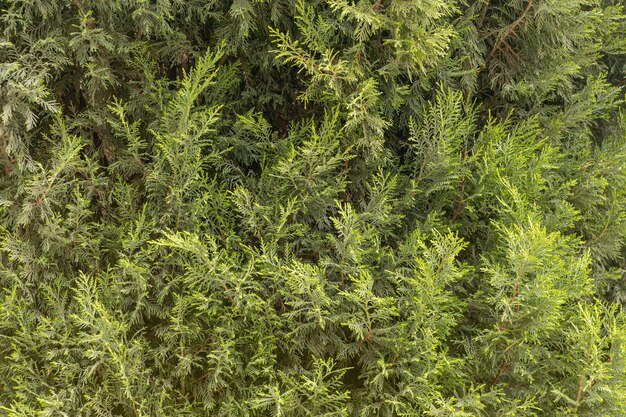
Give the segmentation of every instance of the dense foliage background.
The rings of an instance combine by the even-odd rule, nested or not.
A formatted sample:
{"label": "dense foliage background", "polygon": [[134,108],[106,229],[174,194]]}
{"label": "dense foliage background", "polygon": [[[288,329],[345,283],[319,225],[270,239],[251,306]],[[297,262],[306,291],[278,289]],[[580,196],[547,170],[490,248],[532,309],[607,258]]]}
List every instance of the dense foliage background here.
{"label": "dense foliage background", "polygon": [[626,416],[626,121],[623,102],[626,79],[626,17],[620,0],[0,0],[0,416],[516,416]]}

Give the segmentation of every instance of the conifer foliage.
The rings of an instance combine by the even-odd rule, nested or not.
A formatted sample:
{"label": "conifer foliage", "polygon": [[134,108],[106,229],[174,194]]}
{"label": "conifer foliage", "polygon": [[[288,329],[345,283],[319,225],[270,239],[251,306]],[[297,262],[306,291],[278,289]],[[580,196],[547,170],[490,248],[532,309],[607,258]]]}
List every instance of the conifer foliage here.
{"label": "conifer foliage", "polygon": [[425,416],[626,416],[626,122],[624,99],[626,72],[626,15],[620,0],[51,0],[0,0],[0,417],[112,416],[357,417]]}

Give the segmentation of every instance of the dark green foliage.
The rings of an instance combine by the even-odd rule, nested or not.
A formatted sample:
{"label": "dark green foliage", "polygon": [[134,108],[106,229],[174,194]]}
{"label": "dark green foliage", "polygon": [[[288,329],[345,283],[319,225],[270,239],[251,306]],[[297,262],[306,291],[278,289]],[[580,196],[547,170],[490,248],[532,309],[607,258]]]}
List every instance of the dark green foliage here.
{"label": "dark green foliage", "polygon": [[626,76],[626,16],[618,0],[311,0],[174,0],[48,1],[0,0],[0,377],[0,416],[434,416],[626,416],[626,122],[623,93]]}

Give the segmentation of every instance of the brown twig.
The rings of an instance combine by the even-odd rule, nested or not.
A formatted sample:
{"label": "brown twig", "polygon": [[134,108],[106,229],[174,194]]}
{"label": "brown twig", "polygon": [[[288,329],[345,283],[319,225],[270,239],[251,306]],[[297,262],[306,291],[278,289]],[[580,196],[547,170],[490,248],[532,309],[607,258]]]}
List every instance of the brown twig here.
{"label": "brown twig", "polygon": [[363,342],[366,342],[370,340],[373,334],[373,325],[371,317],[369,311],[369,307],[368,302],[366,299],[364,311],[366,316],[367,324],[367,334],[363,340]]}
{"label": "brown twig", "polygon": [[496,373],[495,377],[489,385],[490,389],[494,387],[505,373],[511,366],[511,359],[513,355],[513,351],[516,346],[520,343],[520,340],[514,340],[507,349],[506,354]]}
{"label": "brown twig", "polygon": [[483,5],[481,9],[480,16],[480,20],[481,24],[483,22],[485,18],[490,5],[490,0],[484,0]]}
{"label": "brown twig", "polygon": [[[83,4],[81,0],[74,0],[74,5],[78,8],[80,12],[83,16],[87,16],[91,11],[91,9],[86,8]],[[89,29],[93,29],[94,27],[94,23],[96,23],[92,20],[87,21],[87,28]]]}
{"label": "brown twig", "polygon": [[[505,357],[499,367],[493,380],[490,385],[490,387],[495,386],[506,371],[509,367],[512,354],[513,347],[520,342],[518,340],[514,340],[508,348]],[[514,293],[511,299],[511,303],[514,303],[520,295],[519,286],[516,284],[514,287]],[[501,332],[505,331],[507,327],[507,322],[511,322],[503,318],[500,322],[497,329]],[[515,313],[519,313],[520,306],[519,304],[515,304]]]}
{"label": "brown twig", "polygon": [[86,10],[81,0],[75,0],[74,3],[75,6],[84,14],[86,14]]}
{"label": "brown twig", "polygon": [[511,56],[515,58],[515,59],[519,61],[520,60],[519,56],[511,46],[506,40],[503,40],[503,45],[505,45]]}
{"label": "brown twig", "polygon": [[202,346],[197,350],[196,354],[202,353],[206,353],[207,352],[207,348],[211,340],[211,334],[207,335],[203,342]]}
{"label": "brown twig", "polygon": [[[573,411],[575,415],[580,407],[583,398],[585,382],[586,382],[585,374],[580,376],[580,378],[575,402],[573,405]],[[590,387],[594,386],[601,380],[592,378]],[[612,356],[607,357],[607,363],[612,363]],[[587,356],[587,365],[589,365],[592,359]]]}
{"label": "brown twig", "polygon": [[[347,203],[349,202],[349,196],[347,190],[348,189],[344,190],[343,197],[344,202]],[[345,174],[348,175],[349,169],[349,161],[350,160],[346,159],[344,168],[345,170]]]}
{"label": "brown twig", "polygon": [[[465,174],[462,174],[461,190],[461,194],[453,215],[450,222],[454,223],[459,216],[464,205],[464,196],[465,192],[466,178]],[[465,142],[463,149],[463,165],[465,165],[467,158],[467,142]]]}
{"label": "brown twig", "polygon": [[486,57],[486,61],[490,61],[493,57],[495,53],[506,40],[516,29],[524,20],[530,10],[534,5],[533,0],[529,0],[525,8],[521,14],[515,22],[507,28],[499,39],[495,43],[490,52]]}
{"label": "brown twig", "polygon": [[505,357],[498,370],[495,377],[494,378],[490,385],[490,387],[492,387],[496,385],[501,377],[505,373],[509,366],[511,357],[511,352],[509,351]]}
{"label": "brown twig", "polygon": [[581,376],[580,379],[577,394],[575,408],[574,406],[574,411],[575,413],[578,409],[580,405],[580,402],[582,398],[583,389],[584,385],[584,376]]}
{"label": "brown twig", "polygon": [[458,202],[454,213],[451,219],[451,222],[454,223],[457,219],[461,212],[461,210],[464,204],[464,199],[465,187],[466,179],[465,175],[462,175],[461,194],[460,198]]}
{"label": "brown twig", "polygon": [[4,172],[7,177],[12,173],[15,164],[15,160],[11,158],[6,149],[7,146],[5,136],[0,132],[0,159],[2,163]]}

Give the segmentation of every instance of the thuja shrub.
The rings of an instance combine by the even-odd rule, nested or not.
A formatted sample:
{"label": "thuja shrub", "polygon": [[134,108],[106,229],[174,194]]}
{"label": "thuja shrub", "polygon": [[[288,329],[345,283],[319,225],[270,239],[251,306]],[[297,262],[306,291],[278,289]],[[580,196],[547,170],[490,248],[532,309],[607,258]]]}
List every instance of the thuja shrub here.
{"label": "thuja shrub", "polygon": [[626,122],[623,99],[626,76],[626,18],[621,1],[615,0],[357,0],[109,0],[0,0],[0,416],[248,416],[467,416],[626,416]]}

